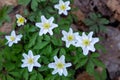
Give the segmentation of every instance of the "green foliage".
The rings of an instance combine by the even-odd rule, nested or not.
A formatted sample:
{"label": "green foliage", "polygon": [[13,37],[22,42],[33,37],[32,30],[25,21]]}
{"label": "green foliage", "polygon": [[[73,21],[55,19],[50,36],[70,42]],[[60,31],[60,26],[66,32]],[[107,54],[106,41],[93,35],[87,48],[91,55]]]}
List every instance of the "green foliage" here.
{"label": "green foliage", "polygon": [[10,16],[9,18],[8,12],[9,14],[12,9],[12,7],[10,6],[2,6],[4,7],[0,8],[0,27],[6,20],[7,22],[10,21]]}
{"label": "green foliage", "polygon": [[87,18],[82,22],[86,23],[84,24],[88,26],[90,30],[96,32],[96,33],[101,32],[105,32],[106,30],[106,25],[109,24],[109,19],[108,21],[105,17],[104,19],[101,14],[97,13],[91,13],[89,16],[89,18]]}

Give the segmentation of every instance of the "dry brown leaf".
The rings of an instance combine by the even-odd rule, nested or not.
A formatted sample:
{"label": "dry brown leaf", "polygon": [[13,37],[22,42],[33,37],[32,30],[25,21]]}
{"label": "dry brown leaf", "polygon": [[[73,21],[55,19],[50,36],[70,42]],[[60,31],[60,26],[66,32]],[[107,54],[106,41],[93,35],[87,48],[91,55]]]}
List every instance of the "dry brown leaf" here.
{"label": "dry brown leaf", "polygon": [[7,33],[11,32],[12,28],[12,23],[5,23],[1,26],[3,27],[0,27],[0,32],[4,32]]}
{"label": "dry brown leaf", "polygon": [[10,5],[17,6],[17,0],[3,0],[5,1],[1,0],[0,1],[0,7],[1,7],[5,5]]}
{"label": "dry brown leaf", "polygon": [[[84,20],[85,16],[81,10],[79,8],[77,11],[73,11],[72,13],[77,16],[78,20],[79,21],[80,21]],[[73,8],[76,8],[76,6],[72,5]]]}
{"label": "dry brown leaf", "polygon": [[84,72],[83,73],[78,75],[76,80],[95,80],[94,77],[90,76],[88,73]]}
{"label": "dry brown leaf", "polygon": [[120,0],[108,0],[107,5],[114,13],[115,11],[114,18],[117,19],[119,22],[120,20]]}

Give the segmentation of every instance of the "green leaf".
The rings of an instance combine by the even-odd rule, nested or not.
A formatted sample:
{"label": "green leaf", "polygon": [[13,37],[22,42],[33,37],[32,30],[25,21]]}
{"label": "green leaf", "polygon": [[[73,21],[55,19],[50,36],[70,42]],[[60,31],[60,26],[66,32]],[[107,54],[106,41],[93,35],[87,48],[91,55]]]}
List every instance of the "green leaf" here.
{"label": "green leaf", "polygon": [[110,21],[104,18],[100,18],[102,19],[99,19],[99,24],[108,24],[109,22]]}
{"label": "green leaf", "polygon": [[49,41],[50,41],[50,36],[46,35],[44,35],[44,40]]}
{"label": "green leaf", "polygon": [[35,43],[38,35],[36,34],[38,33],[34,33],[30,38],[29,44],[25,47],[29,48],[32,47]]}
{"label": "green leaf", "polygon": [[66,50],[63,48],[61,48],[60,51],[60,57],[62,55],[66,55]]}
{"label": "green leaf", "polygon": [[18,0],[18,3],[22,5],[27,6],[30,2],[32,0]]}
{"label": "green leaf", "polygon": [[101,61],[96,58],[93,58],[91,59],[95,65],[105,68],[105,65],[101,62],[103,61]]}
{"label": "green leaf", "polygon": [[38,10],[37,9],[38,4],[38,0],[32,0],[31,5],[31,9],[34,11]]}
{"label": "green leaf", "polygon": [[37,78],[36,79],[37,75],[36,73],[34,74],[30,77],[30,80],[36,80]]}
{"label": "green leaf", "polygon": [[47,41],[43,41],[45,42],[39,42],[35,45],[33,49],[42,49],[48,45],[50,43]]}
{"label": "green leaf", "polygon": [[28,80],[29,74],[28,75],[28,70],[26,69],[25,68],[23,72],[22,75],[23,73],[23,78],[26,80]]}
{"label": "green leaf", "polygon": [[44,80],[42,75],[39,73],[37,75],[37,79],[40,80]]}
{"label": "green leaf", "polygon": [[55,46],[62,46],[62,42],[61,38],[54,37],[53,36],[51,40],[52,42]]}
{"label": "green leaf", "polygon": [[77,60],[78,63],[75,68],[76,69],[77,69],[83,66],[87,63],[88,59],[89,58],[82,58],[84,59],[80,59],[78,62]]}
{"label": "green leaf", "polygon": [[86,73],[87,71],[90,75],[94,74],[94,63],[90,60],[89,60],[86,67]]}
{"label": "green leaf", "polygon": [[8,61],[5,65],[5,66],[7,70],[7,71],[11,71],[15,69],[15,65],[13,63],[9,62]]}
{"label": "green leaf", "polygon": [[8,75],[7,76],[7,80],[16,80],[14,78]]}
{"label": "green leaf", "polygon": [[40,66],[42,67],[38,69],[40,72],[45,71],[49,70],[48,69],[48,67],[46,66]]}
{"label": "green leaf", "polygon": [[8,14],[11,13],[9,12],[13,10],[11,8],[13,7],[7,6],[2,6],[4,7],[0,8],[0,27],[3,23],[3,22],[7,21],[8,22],[9,21],[10,23],[10,18]]}
{"label": "green leaf", "polygon": [[13,76],[18,78],[21,77],[19,72],[9,72],[9,74]]}
{"label": "green leaf", "polygon": [[93,53],[92,52],[91,57],[96,58],[100,56],[100,54],[98,53]]}
{"label": "green leaf", "polygon": [[52,57],[56,56],[59,50],[59,48],[55,49],[51,55],[51,57]]}

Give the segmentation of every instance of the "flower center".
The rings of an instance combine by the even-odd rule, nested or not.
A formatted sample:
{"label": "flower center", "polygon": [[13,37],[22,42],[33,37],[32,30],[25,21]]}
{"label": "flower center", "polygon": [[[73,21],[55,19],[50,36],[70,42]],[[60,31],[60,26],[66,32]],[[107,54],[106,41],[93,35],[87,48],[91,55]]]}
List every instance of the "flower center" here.
{"label": "flower center", "polygon": [[12,35],[10,38],[11,41],[14,41],[15,39],[14,35],[13,37]]}
{"label": "flower center", "polygon": [[28,64],[33,64],[34,62],[33,58],[29,58],[28,60]]}
{"label": "flower center", "polygon": [[50,27],[50,23],[44,23],[43,27],[45,28],[43,29],[49,29]]}
{"label": "flower center", "polygon": [[60,69],[64,68],[64,64],[60,62],[59,61],[56,65],[58,69]]}
{"label": "flower center", "polygon": [[19,17],[21,18],[18,18],[18,23],[24,23],[25,19],[23,17]]}
{"label": "flower center", "polygon": [[72,41],[74,38],[74,36],[72,35],[68,35],[67,37],[68,41]]}
{"label": "flower center", "polygon": [[60,9],[64,11],[66,8],[66,6],[65,5],[62,5],[61,4]]}
{"label": "flower center", "polygon": [[84,39],[86,40],[83,40],[83,45],[87,46],[90,45],[90,41],[88,39]]}

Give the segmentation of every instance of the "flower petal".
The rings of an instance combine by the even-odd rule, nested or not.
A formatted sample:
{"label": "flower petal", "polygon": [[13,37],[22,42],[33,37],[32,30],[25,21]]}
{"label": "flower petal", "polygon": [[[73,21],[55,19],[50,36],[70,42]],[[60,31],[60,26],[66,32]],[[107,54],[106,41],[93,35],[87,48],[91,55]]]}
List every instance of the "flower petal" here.
{"label": "flower petal", "polygon": [[27,67],[27,66],[28,65],[23,63],[21,66],[22,68]]}
{"label": "flower petal", "polygon": [[28,52],[28,56],[31,58],[33,58],[33,53],[30,49]]}
{"label": "flower petal", "polygon": [[63,69],[63,72],[64,76],[67,76],[68,74],[67,70],[65,69]]}
{"label": "flower petal", "polygon": [[28,71],[31,72],[32,72],[33,66],[33,64],[28,66]]}
{"label": "flower petal", "polygon": [[17,37],[16,36],[14,29],[11,33],[11,36]]}
{"label": "flower petal", "polygon": [[65,5],[69,6],[70,5],[70,1],[66,1],[65,4]]}
{"label": "flower petal", "polygon": [[59,60],[57,56],[54,56],[55,63],[56,62],[60,61]]}
{"label": "flower petal", "polygon": [[13,42],[9,42],[8,45],[10,48],[13,44]]}
{"label": "flower petal", "polygon": [[41,65],[37,62],[35,62],[34,66],[37,67],[41,67]]}
{"label": "flower petal", "polygon": [[89,40],[91,41],[92,40],[93,32],[90,32],[88,35]]}
{"label": "flower petal", "polygon": [[62,63],[65,63],[65,56],[63,54],[60,58],[60,61],[62,61]]}
{"label": "flower petal", "polygon": [[66,62],[65,67],[69,67],[73,65],[71,63],[67,63]]}
{"label": "flower petal", "polygon": [[89,50],[87,48],[83,48],[83,54],[86,55],[87,55]]}
{"label": "flower petal", "polygon": [[55,66],[55,63],[49,63],[48,66],[50,68],[55,68],[56,64]]}
{"label": "flower petal", "polygon": [[44,15],[42,15],[41,18],[41,22],[43,22],[43,23],[47,21]]}
{"label": "flower petal", "polygon": [[52,73],[53,75],[57,73],[57,70],[54,70]]}
{"label": "flower petal", "polygon": [[22,55],[26,60],[28,58],[28,54],[27,56],[24,52]]}
{"label": "flower petal", "polygon": [[40,55],[35,55],[34,57],[34,61],[37,61],[40,57]]}
{"label": "flower petal", "polygon": [[20,14],[16,14],[16,18],[18,19],[18,18],[22,17]]}
{"label": "flower petal", "polygon": [[51,23],[49,24],[52,24],[54,20],[54,17],[51,17],[47,20]]}
{"label": "flower petal", "polygon": [[92,38],[92,42],[90,43],[94,44],[98,42],[99,42],[99,38]]}
{"label": "flower petal", "polygon": [[42,23],[36,23],[35,25],[40,28],[42,27]]}

